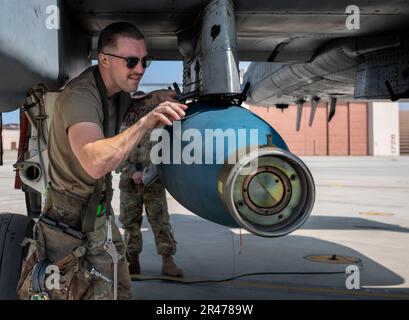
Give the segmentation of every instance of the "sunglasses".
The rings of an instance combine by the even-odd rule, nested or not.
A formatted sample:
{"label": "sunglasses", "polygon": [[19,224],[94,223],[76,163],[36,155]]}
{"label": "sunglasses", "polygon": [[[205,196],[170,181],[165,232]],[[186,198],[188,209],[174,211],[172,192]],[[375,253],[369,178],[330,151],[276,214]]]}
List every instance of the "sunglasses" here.
{"label": "sunglasses", "polygon": [[134,57],[124,57],[112,54],[101,52],[102,53],[106,55],[122,59],[126,61],[127,63],[127,67],[130,69],[134,68],[140,61],[142,63],[142,67],[145,69],[150,66],[150,65],[152,61],[152,57],[148,56],[142,58]]}

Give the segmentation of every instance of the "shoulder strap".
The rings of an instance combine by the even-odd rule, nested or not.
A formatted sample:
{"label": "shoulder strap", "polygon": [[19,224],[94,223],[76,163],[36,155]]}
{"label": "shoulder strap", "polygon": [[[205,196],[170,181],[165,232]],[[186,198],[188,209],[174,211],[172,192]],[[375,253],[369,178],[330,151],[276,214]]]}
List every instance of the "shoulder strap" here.
{"label": "shoulder strap", "polygon": [[[104,181],[106,185],[105,205],[107,209],[107,214],[110,214],[110,205],[112,198],[113,194],[112,185],[112,173],[108,173],[103,177],[96,181],[95,186],[93,192],[90,197],[86,208],[82,212],[82,232],[92,232],[94,229],[95,221],[97,214],[97,208],[101,199],[101,195]],[[110,126],[109,121],[109,111],[108,100],[105,86],[102,79],[98,66],[96,66],[93,71],[93,76],[94,76],[96,85],[99,92],[104,116],[103,124],[104,134],[105,138],[109,136],[109,130]],[[119,115],[116,112],[116,122],[118,122]]]}
{"label": "shoulder strap", "polygon": [[116,126],[117,132],[116,130],[116,134],[118,134],[121,127],[122,122],[125,120],[125,116],[130,108],[132,99],[130,94],[125,92],[121,92],[119,95],[119,100],[118,98],[119,103],[118,114]]}
{"label": "shoulder strap", "polygon": [[[103,125],[104,129],[104,136],[108,138],[110,134],[109,130],[110,126],[110,122],[108,100],[106,90],[106,88],[103,82],[98,66],[96,66],[93,72],[96,83],[100,96],[103,109],[104,117]],[[109,173],[105,175],[106,191],[106,201],[107,209],[111,202],[113,194],[112,185],[112,175],[113,174]],[[115,115],[115,134],[119,133],[121,122],[121,117],[124,116],[120,114],[123,110],[116,110]],[[120,103],[120,96],[117,96],[117,102]],[[102,192],[100,190],[99,194]]]}
{"label": "shoulder strap", "polygon": [[104,119],[103,122],[104,136],[108,138],[109,132],[109,112],[108,99],[107,95],[106,88],[103,82],[98,66],[96,66],[93,71],[93,76],[94,74],[95,81],[100,97],[103,110]]}

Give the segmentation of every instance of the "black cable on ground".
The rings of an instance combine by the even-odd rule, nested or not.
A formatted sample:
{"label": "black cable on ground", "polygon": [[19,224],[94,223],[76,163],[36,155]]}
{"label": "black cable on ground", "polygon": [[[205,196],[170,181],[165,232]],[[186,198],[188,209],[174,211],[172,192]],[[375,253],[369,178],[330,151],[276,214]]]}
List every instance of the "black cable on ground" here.
{"label": "black cable on ground", "polygon": [[221,279],[215,280],[197,280],[191,281],[183,280],[183,278],[180,278],[164,276],[151,277],[142,279],[137,276],[130,275],[133,281],[149,281],[160,280],[169,282],[173,282],[187,284],[210,283],[220,283],[234,280],[243,277],[259,275],[329,275],[342,274],[346,274],[345,271],[334,271],[332,272],[264,272],[252,273],[242,274],[228,278]]}

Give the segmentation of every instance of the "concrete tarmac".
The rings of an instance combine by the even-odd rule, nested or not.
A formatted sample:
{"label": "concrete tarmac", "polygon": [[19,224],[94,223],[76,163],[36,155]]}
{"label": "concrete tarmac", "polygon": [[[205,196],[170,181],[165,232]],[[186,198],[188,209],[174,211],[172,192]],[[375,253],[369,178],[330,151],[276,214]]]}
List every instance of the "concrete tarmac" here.
{"label": "concrete tarmac", "polygon": [[[174,260],[183,268],[185,275],[182,282],[155,280],[161,277],[161,258],[157,255],[151,230],[146,218],[143,224],[144,247],[141,257],[142,274],[136,277],[134,283],[135,299],[200,299],[376,299],[409,299],[409,157],[307,157],[303,158],[313,174],[317,189],[316,203],[310,218],[301,229],[281,238],[264,238],[255,236],[243,230],[220,226],[198,217],[184,208],[168,194],[168,202],[171,215],[171,221],[179,248]],[[5,151],[5,165],[0,168],[0,212],[11,212],[25,214],[24,194],[19,190],[14,190],[14,176],[12,165],[15,161],[15,152]],[[119,214],[119,193],[116,189],[113,201],[114,210]],[[331,258],[322,262],[309,261],[308,256],[327,256]],[[119,176],[115,174],[113,186],[117,186]],[[352,270],[350,274],[345,273],[349,265]],[[350,258],[346,261],[342,261],[344,255]],[[223,280],[239,277],[230,281]]]}

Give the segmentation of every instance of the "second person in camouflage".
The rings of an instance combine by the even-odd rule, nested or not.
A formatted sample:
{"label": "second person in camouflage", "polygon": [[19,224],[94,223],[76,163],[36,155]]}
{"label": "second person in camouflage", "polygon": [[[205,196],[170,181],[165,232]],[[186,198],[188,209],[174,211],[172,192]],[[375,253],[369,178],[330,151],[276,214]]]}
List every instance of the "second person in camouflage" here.
{"label": "second person in camouflage", "polygon": [[[120,220],[125,230],[124,238],[129,264],[129,270],[131,274],[135,274],[140,273],[140,269],[139,256],[142,250],[142,235],[141,230],[143,207],[145,204],[145,211],[153,232],[157,249],[157,253],[161,255],[163,260],[162,272],[167,275],[174,276],[183,276],[182,270],[176,266],[172,257],[176,252],[176,244],[169,220],[169,215],[167,207],[166,194],[165,188],[159,179],[154,182],[149,186],[145,186],[142,182],[143,169],[151,163],[149,157],[151,148],[150,133],[149,131],[142,139],[138,146],[134,148],[129,157],[120,167],[121,172],[119,188],[120,188]],[[144,105],[137,99],[133,99],[132,106],[125,118],[123,130],[130,126],[152,110],[154,106]]]}

